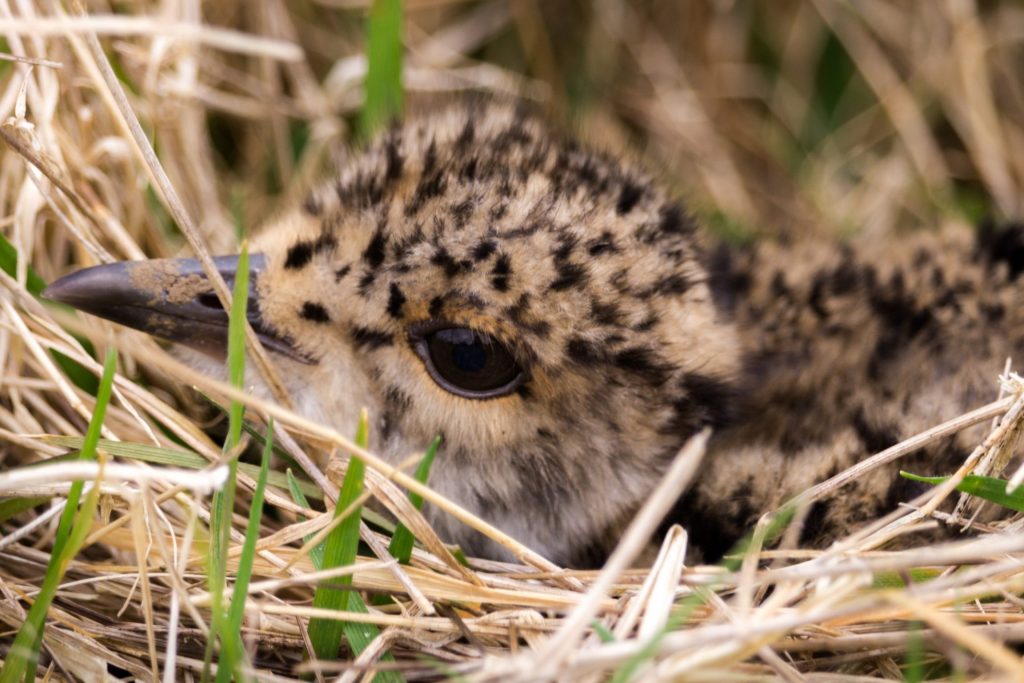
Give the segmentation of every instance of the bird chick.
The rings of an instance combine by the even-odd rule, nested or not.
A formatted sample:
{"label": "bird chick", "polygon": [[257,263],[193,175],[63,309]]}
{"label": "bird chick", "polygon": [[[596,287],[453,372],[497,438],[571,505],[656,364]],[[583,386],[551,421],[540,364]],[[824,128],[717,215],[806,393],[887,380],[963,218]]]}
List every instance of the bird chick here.
{"label": "bird chick", "polygon": [[[252,243],[250,319],[301,412],[342,430],[352,431],[364,405],[376,419],[370,447],[395,465],[441,434],[444,443],[432,470],[430,486],[562,565],[589,566],[600,562],[688,437],[708,424],[716,428],[699,478],[671,516],[689,529],[693,559],[719,558],[767,510],[879,450],[994,398],[1004,360],[1024,348],[1024,308],[1018,305],[1024,268],[1024,227],[950,230],[877,241],[766,243],[744,248],[707,245],[684,208],[645,173],[621,159],[588,151],[513,105],[478,103],[450,108],[394,127],[349,160],[299,208],[272,221]],[[183,344],[189,363],[222,378],[227,318],[196,260],[178,259],[111,264],[81,271],[52,284],[46,296]],[[802,540],[819,545],[913,496],[915,485],[898,476],[897,468],[947,474],[964,459],[981,437],[979,425],[856,482],[809,512]],[[502,548],[429,507],[425,512],[442,537],[477,556],[507,558]],[[237,257],[215,259],[223,276],[234,279]],[[257,392],[270,397],[259,378],[251,377]]]}
{"label": "bird chick", "polygon": [[[743,355],[736,327],[714,298],[697,227],[679,203],[643,172],[619,159],[589,151],[554,133],[515,105],[482,104],[452,108],[394,127],[349,160],[298,208],[273,221],[252,244],[254,284],[249,316],[301,412],[342,430],[351,432],[364,405],[376,419],[370,448],[396,465],[441,434],[443,445],[431,472],[432,487],[559,564],[582,566],[598,563],[614,542],[614,534],[646,498],[684,442],[703,426],[721,423],[729,411]],[[55,282],[46,296],[198,349],[188,360],[205,371],[222,377],[226,317],[195,261],[166,260],[100,266]],[[497,545],[428,507],[427,516],[443,538],[477,556],[506,557]],[[221,256],[217,265],[230,280],[237,259]],[[255,377],[257,392],[269,393]]]}

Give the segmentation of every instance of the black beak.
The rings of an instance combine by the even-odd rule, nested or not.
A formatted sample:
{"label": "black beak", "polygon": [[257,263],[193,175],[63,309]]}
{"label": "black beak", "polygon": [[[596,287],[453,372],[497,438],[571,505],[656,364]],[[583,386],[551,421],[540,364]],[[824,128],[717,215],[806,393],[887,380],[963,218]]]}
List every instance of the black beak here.
{"label": "black beak", "polygon": [[[66,304],[83,311],[196,349],[217,357],[223,357],[227,346],[228,315],[221,305],[199,261],[195,259],[158,259],[154,260],[121,262],[83,269],[57,280],[43,292],[42,297]],[[257,282],[266,265],[263,254],[252,254],[249,260],[250,282],[247,318],[265,347],[306,363],[311,361],[297,350],[289,339],[275,333],[260,317]],[[229,287],[233,287],[238,265],[238,256],[221,256],[212,260]]]}

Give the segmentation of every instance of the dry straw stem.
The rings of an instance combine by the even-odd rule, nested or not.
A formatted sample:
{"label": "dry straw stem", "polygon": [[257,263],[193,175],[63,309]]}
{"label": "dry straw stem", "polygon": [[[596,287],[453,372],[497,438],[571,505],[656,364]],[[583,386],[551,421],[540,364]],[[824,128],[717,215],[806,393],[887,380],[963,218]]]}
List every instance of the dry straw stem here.
{"label": "dry straw stem", "polygon": [[200,472],[165,467],[155,470],[137,466],[112,463],[80,462],[65,462],[38,466],[30,469],[19,469],[0,473],[0,495],[8,497],[28,497],[39,493],[29,493],[26,489],[43,484],[58,486],[63,482],[102,479],[106,482],[114,481],[124,483],[134,482],[143,483],[156,481],[188,487],[199,494],[209,494],[223,486],[228,472],[221,466],[209,472]]}
{"label": "dry straw stem", "polygon": [[[282,60],[295,61],[304,58],[301,49],[292,43],[255,36],[237,31],[214,28],[190,22],[168,22],[156,18],[113,15],[85,15],[71,18],[65,16],[20,18],[14,17],[0,17],[0,32],[6,35],[17,34],[35,39],[46,37],[65,37],[72,34],[82,35],[93,34],[99,36],[147,36],[159,39],[167,39],[204,45],[217,50],[262,56]],[[56,64],[45,60],[30,60],[29,63]]]}
{"label": "dry straw stem", "polygon": [[[65,465],[27,468],[66,452],[54,437],[81,437],[95,402],[50,354],[57,350],[96,376],[101,367],[69,331],[91,341],[99,354],[116,345],[123,359],[103,438],[194,452],[212,464],[222,457],[206,406],[189,388],[194,384],[219,400],[240,397],[254,417],[273,416],[284,427],[278,441],[331,501],[338,490],[313,456],[333,449],[368,459],[367,492],[420,539],[409,566],[361,557],[354,567],[319,574],[301,551],[303,538],[330,523],[331,514],[297,505],[284,491],[268,490],[243,633],[260,679],[298,681],[315,583],[351,572],[354,589],[393,600],[365,615],[334,613],[385,627],[373,648],[334,667],[347,680],[366,679],[385,648],[409,680],[446,671],[481,680],[510,670],[526,679],[543,674],[533,663],[550,654],[548,679],[604,680],[636,656],[642,680],[900,680],[908,644],[922,642],[924,661],[966,678],[1017,677],[1020,661],[1002,643],[1023,641],[1021,519],[1010,511],[973,527],[967,540],[885,550],[893,536],[952,516],[934,509],[951,484],[845,535],[826,551],[789,546],[751,550],[738,570],[685,565],[686,535],[678,528],[666,537],[652,566],[624,569],[642,533],[634,532],[605,572],[563,571],[349,442],[342,426],[320,425],[191,373],[145,336],[44,305],[27,292],[30,266],[45,281],[100,260],[178,255],[187,243],[199,257],[237,250],[236,222],[248,228],[296,200],[325,170],[363,96],[362,14],[335,11],[336,2],[129,3],[113,16],[107,3],[90,3],[88,16],[62,14],[57,3],[26,1],[0,4],[0,31],[11,54],[0,56],[0,132],[10,145],[0,159],[0,232],[19,254],[18,270],[0,276],[0,475],[40,477],[17,491],[58,496],[0,522],[0,621],[6,634],[17,628],[38,588],[71,473]],[[982,196],[996,216],[1019,216],[1024,202],[1024,10],[1014,3],[940,2],[928,13],[909,3],[719,3],[596,2],[585,11],[557,0],[514,7],[505,2],[454,3],[406,2],[407,89],[446,97],[474,86],[531,97],[556,112],[569,109],[558,95],[571,82],[582,133],[604,146],[638,147],[703,216],[724,217],[739,230],[787,235],[857,230],[879,240],[899,231],[967,223],[960,197]],[[106,677],[112,665],[141,680],[174,680],[200,672],[209,614],[202,576],[209,508],[192,484],[207,473],[152,466],[111,456],[104,468],[101,514],[58,594],[44,641],[49,678]],[[833,494],[914,450],[1005,413],[1020,397],[1009,395],[894,446],[798,496],[804,505]],[[504,544],[528,565],[476,560],[463,567],[405,497],[410,489]],[[835,49],[848,57],[853,75],[823,125],[819,69]],[[1011,414],[982,441],[988,455],[1007,446],[1020,421]],[[694,605],[677,631],[660,636],[680,600]],[[519,42],[550,54],[523,73]],[[229,563],[236,568],[245,515],[236,514]],[[380,556],[387,537],[365,526],[361,535]],[[753,54],[752,45],[778,56],[778,73]],[[253,483],[243,476],[240,509]],[[603,643],[594,622],[616,637]]]}
{"label": "dry straw stem", "polygon": [[710,431],[706,429],[690,439],[678,455],[660,483],[626,530],[620,542],[589,589],[583,602],[569,615],[561,629],[547,642],[542,650],[527,656],[531,664],[525,668],[520,664],[513,662],[511,671],[529,671],[529,675],[556,678],[559,670],[580,637],[599,611],[600,603],[624,570],[632,564],[648,542],[656,527],[691,480],[704,454]]}
{"label": "dry straw stem", "polygon": [[[231,294],[223,278],[214,264],[206,244],[156,155],[151,142],[143,130],[125,95],[124,90],[94,32],[86,30],[85,37],[89,51],[119,115],[147,169],[161,197],[191,246],[225,311],[231,311]],[[274,393],[276,399],[284,405],[290,405],[290,399],[250,323],[246,319],[245,326],[247,349],[261,376]],[[79,1],[73,3],[78,11],[79,18],[86,18],[85,9]]]}

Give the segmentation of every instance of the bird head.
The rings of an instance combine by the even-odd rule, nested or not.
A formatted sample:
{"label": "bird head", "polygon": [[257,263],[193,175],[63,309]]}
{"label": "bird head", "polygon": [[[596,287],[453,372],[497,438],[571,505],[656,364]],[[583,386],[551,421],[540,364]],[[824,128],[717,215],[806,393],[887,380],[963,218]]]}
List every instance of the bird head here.
{"label": "bird head", "polygon": [[[485,105],[451,109],[396,125],[344,163],[333,179],[312,192],[302,205],[270,222],[252,244],[250,318],[300,410],[341,430],[352,431],[362,406],[374,417],[372,448],[395,463],[442,435],[443,443],[430,484],[555,559],[571,562],[644,499],[688,436],[723,416],[739,356],[735,331],[715,307],[694,222],[651,178],[619,159],[591,152],[556,134],[515,106]],[[189,363],[222,376],[227,318],[196,260],[170,259],[105,265],[72,274],[51,286],[45,296],[184,345]],[[451,529],[446,535],[486,555],[496,553]],[[234,279],[237,257],[215,260],[226,279]]]}

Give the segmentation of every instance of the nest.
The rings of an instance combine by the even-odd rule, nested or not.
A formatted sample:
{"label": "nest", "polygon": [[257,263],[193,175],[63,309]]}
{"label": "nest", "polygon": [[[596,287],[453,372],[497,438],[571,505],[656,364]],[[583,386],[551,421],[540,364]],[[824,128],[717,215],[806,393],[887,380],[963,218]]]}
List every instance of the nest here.
{"label": "nest", "polygon": [[[197,374],[148,337],[41,302],[41,286],[73,268],[124,259],[236,252],[240,236],[279,207],[294,203],[345,148],[349,122],[362,105],[364,13],[349,3],[216,2],[203,9],[176,0],[113,10],[100,0],[84,8],[37,1],[0,11],[5,61],[0,62],[0,113],[6,150],[0,158],[0,621],[0,656],[9,661],[16,633],[40,591],[72,480],[98,487],[97,507],[79,553],[69,562],[48,613],[39,674],[80,680],[201,678],[211,633],[204,531],[222,464],[222,406],[241,401],[259,433],[272,416],[282,447],[305,468],[306,491],[329,500],[298,503],[281,473],[270,478],[244,611],[242,675],[261,680],[371,680],[382,673],[416,679],[519,680],[897,680],[952,676],[1024,678],[1024,666],[1011,645],[1023,640],[1024,538],[1009,507],[955,541],[887,551],[892,538],[942,523],[967,525],[978,502],[964,496],[951,517],[940,506],[972,470],[997,477],[1012,459],[1024,400],[1019,379],[1007,373],[1002,398],[885,451],[800,495],[783,515],[766,514],[743,549],[718,566],[686,566],[686,530],[671,529],[650,568],[633,566],[661,513],[699,467],[704,436],[691,440],[601,572],[563,570],[359,448],[347,435]],[[608,145],[644,149],[669,178],[685,179],[691,205],[716,229],[742,235],[864,229],[883,237],[898,229],[970,222],[978,211],[1020,216],[1024,195],[1023,10],[1009,2],[980,9],[958,2],[916,13],[912,6],[780,3],[728,8],[702,4],[597,3],[582,14],[567,4],[408,2],[406,86],[412,96],[476,89],[517,93],[559,113],[575,69],[589,77],[579,126]],[[956,474],[924,496],[818,550],[800,549],[778,523],[846,483],[938,439],[988,420],[992,431]],[[419,539],[407,565],[386,553],[387,525],[368,516],[361,539],[374,554],[333,570],[315,570],[308,539],[332,524],[331,506],[351,454],[368,463],[366,489]],[[410,488],[511,550],[522,564],[459,560],[405,500]],[[330,661],[310,661],[307,629],[312,618],[324,616],[376,627],[368,646]],[[95,464],[60,458],[80,448],[94,412],[103,354],[115,347],[120,358]],[[370,609],[326,615],[311,603],[316,585],[348,577]],[[235,578],[256,471],[240,468],[228,577]],[[776,73],[754,59],[756,45],[779,56]],[[682,38],[663,33],[663,26],[685,26]],[[318,470],[317,454],[335,456]]]}

